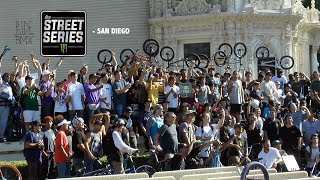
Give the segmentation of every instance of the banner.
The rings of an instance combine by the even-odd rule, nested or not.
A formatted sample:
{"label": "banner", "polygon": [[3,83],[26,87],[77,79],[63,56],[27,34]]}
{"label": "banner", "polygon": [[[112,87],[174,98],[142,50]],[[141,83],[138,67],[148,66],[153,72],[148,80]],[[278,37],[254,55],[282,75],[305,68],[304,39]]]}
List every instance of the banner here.
{"label": "banner", "polygon": [[86,11],[41,11],[41,56],[85,56],[86,52]]}
{"label": "banner", "polygon": [[182,98],[191,97],[192,95],[192,88],[191,83],[180,83],[179,85],[180,91],[180,95]]}

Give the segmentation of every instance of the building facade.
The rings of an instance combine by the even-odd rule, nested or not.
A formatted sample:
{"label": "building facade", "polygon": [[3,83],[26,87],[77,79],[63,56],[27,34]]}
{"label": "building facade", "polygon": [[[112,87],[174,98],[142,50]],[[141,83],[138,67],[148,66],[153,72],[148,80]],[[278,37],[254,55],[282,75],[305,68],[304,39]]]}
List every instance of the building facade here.
{"label": "building facade", "polygon": [[[317,55],[319,51],[320,39],[318,35],[320,29],[319,16],[319,12],[315,7],[315,0],[312,1],[312,7],[308,8],[304,8],[300,0],[295,1],[293,0],[220,0],[150,0],[150,17],[149,21],[150,29],[150,36],[158,40],[161,46],[170,46],[175,50],[176,60],[185,56],[189,46],[193,44],[196,48],[194,53],[206,53],[212,60],[221,43],[228,43],[232,46],[238,42],[244,43],[247,47],[247,55],[241,60],[244,65],[243,71],[252,71],[256,78],[258,70],[262,68],[256,55],[256,51],[259,47],[264,46],[268,48],[270,53],[270,57],[277,57],[279,59],[286,55],[292,56],[294,60],[294,65],[292,69],[285,71],[286,74],[291,73],[296,71],[303,72],[308,75],[313,71],[318,69],[319,65]],[[233,70],[239,70],[239,63],[230,64]],[[222,73],[225,72],[225,68],[217,67],[217,71]],[[278,67],[275,62],[274,66]]]}

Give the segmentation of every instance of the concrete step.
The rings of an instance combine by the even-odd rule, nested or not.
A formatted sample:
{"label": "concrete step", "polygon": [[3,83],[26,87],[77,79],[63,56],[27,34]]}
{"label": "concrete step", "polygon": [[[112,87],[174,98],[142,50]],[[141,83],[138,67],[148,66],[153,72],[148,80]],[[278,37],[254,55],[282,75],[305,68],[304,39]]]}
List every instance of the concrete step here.
{"label": "concrete step", "polygon": [[23,141],[19,141],[17,142],[10,142],[0,143],[0,154],[6,153],[9,152],[21,152],[23,150],[24,146],[24,142]]}

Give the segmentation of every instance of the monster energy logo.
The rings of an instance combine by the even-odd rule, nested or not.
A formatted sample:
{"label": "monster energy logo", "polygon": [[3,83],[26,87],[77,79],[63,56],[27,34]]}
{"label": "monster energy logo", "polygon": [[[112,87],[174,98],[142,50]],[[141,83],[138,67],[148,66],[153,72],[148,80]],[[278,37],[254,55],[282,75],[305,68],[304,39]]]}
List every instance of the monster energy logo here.
{"label": "monster energy logo", "polygon": [[66,53],[68,48],[68,44],[60,44],[60,50],[62,54],[65,54]]}

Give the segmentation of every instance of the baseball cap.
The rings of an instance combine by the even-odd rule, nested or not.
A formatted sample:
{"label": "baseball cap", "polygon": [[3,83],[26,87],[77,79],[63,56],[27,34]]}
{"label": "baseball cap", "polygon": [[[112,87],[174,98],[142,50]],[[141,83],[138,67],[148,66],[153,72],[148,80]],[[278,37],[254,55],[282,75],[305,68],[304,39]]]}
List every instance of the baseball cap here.
{"label": "baseball cap", "polygon": [[107,63],[106,62],[105,67],[109,67],[113,65],[111,63]]}
{"label": "baseball cap", "polygon": [[48,70],[44,70],[42,73],[42,75],[49,75],[50,73],[50,71]]}
{"label": "baseball cap", "polygon": [[277,144],[282,144],[282,141],[278,140],[274,140],[272,143],[272,146],[279,145]]}
{"label": "baseball cap", "polygon": [[28,75],[25,77],[25,80],[30,80],[34,79],[32,76]]}
{"label": "baseball cap", "polygon": [[80,68],[86,68],[89,67],[85,64],[82,64],[84,65]]}
{"label": "baseball cap", "polygon": [[267,76],[272,76],[272,73],[271,72],[267,72],[266,75]]}
{"label": "baseball cap", "polygon": [[90,79],[94,77],[101,77],[99,75],[94,73],[95,74],[90,74],[89,76],[89,80]]}
{"label": "baseball cap", "polygon": [[310,140],[314,139],[316,137],[320,138],[319,137],[317,133],[313,133],[310,138]]}
{"label": "baseball cap", "polygon": [[158,110],[163,109],[161,105],[159,104],[158,104],[154,106],[154,110]]}
{"label": "baseball cap", "polygon": [[196,114],[196,111],[192,110],[188,110],[186,113],[186,115],[192,114]]}
{"label": "baseball cap", "polygon": [[69,75],[74,72],[76,71],[73,70],[69,70],[68,72],[68,76]]}
{"label": "baseball cap", "polygon": [[152,100],[148,98],[145,102],[152,102]]}
{"label": "baseball cap", "polygon": [[44,122],[53,121],[53,118],[50,116],[46,116],[43,120]]}
{"label": "baseball cap", "polygon": [[81,123],[84,123],[84,120],[80,117],[78,117],[74,119],[73,118],[72,125],[75,126]]}
{"label": "baseball cap", "polygon": [[276,85],[280,85],[281,84],[280,81],[276,81],[275,83]]}
{"label": "baseball cap", "polygon": [[280,69],[278,69],[277,72],[278,74],[282,74],[284,72]]}
{"label": "baseball cap", "polygon": [[100,76],[101,78],[106,76],[106,73],[101,73]]}
{"label": "baseball cap", "polygon": [[71,122],[66,120],[67,119],[63,119],[60,123],[59,122],[57,126],[59,127],[63,125],[67,125],[71,124]]}
{"label": "baseball cap", "polygon": [[125,112],[133,112],[132,108],[130,107],[126,107],[124,111]]}
{"label": "baseball cap", "polygon": [[120,118],[118,116],[117,114],[111,114],[110,117],[110,121],[112,122]]}
{"label": "baseball cap", "polygon": [[32,127],[35,126],[40,125],[42,126],[45,125],[37,121],[32,121],[31,123]]}
{"label": "baseball cap", "polygon": [[93,125],[103,125],[103,122],[101,120],[98,120],[94,121]]}
{"label": "baseball cap", "polygon": [[183,104],[182,102],[182,107],[189,106],[190,106],[190,104],[186,102],[184,102]]}
{"label": "baseball cap", "polygon": [[118,127],[122,125],[125,125],[125,121],[121,118],[120,119],[116,119],[113,123],[112,125],[115,127]]}

